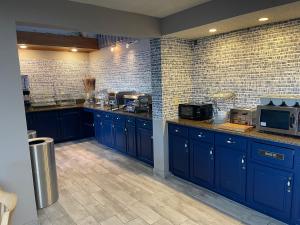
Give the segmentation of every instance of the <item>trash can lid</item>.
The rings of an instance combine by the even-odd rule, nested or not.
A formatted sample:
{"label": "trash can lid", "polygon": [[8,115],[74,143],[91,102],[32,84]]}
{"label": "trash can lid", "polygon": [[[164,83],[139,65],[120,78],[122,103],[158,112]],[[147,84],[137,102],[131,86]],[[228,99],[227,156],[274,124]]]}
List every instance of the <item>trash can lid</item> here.
{"label": "trash can lid", "polygon": [[30,146],[44,144],[53,142],[53,139],[51,138],[43,137],[45,138],[41,137],[43,138],[33,138],[28,140]]}

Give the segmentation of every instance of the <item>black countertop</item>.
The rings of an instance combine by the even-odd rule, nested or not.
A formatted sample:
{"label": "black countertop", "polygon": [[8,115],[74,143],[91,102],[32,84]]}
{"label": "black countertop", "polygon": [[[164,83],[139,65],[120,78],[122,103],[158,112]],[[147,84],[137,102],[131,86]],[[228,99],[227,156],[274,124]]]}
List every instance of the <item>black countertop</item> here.
{"label": "black countertop", "polygon": [[128,112],[121,110],[111,110],[110,107],[102,107],[97,105],[91,104],[75,104],[77,105],[63,106],[54,106],[36,107],[32,107],[26,108],[26,113],[38,112],[49,111],[62,110],[67,109],[82,108],[86,109],[97,110],[107,112],[114,113],[127,116],[131,116],[143,119],[146,119],[151,120],[152,118],[152,113],[134,113]]}

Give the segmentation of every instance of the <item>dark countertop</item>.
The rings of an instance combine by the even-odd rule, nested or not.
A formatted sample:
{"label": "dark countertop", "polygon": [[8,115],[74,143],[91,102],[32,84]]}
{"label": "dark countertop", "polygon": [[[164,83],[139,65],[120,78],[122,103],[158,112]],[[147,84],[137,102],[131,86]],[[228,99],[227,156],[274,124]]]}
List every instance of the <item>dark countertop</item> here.
{"label": "dark countertop", "polygon": [[109,108],[111,107],[101,107],[97,105],[91,105],[79,104],[75,104],[77,105],[63,106],[52,106],[38,107],[34,107],[26,108],[26,113],[35,112],[51,111],[58,110],[70,109],[79,108],[84,108],[94,110],[104,111],[107,112],[114,113],[127,116],[131,116],[143,119],[151,120],[152,118],[152,114],[150,113],[132,113],[121,110],[115,110],[113,111]]}
{"label": "dark countertop", "polygon": [[193,127],[197,128],[201,128],[209,130],[232,134],[247,137],[260,139],[264,140],[277,142],[287,144],[300,146],[300,138],[296,137],[287,136],[272,134],[259,132],[254,128],[253,130],[246,132],[241,132],[226,130],[219,128],[218,125],[213,122],[201,121],[196,121],[184,119],[174,119],[166,121],[169,123],[176,124]]}
{"label": "dark countertop", "polygon": [[102,111],[107,112],[123,115],[127,116],[131,116],[139,118],[144,119],[152,120],[152,114],[150,113],[132,113],[121,110],[111,110],[110,107],[103,107],[95,105],[84,105],[83,108],[89,109]]}
{"label": "dark countertop", "polygon": [[51,111],[58,110],[68,109],[77,108],[82,108],[83,106],[83,104],[75,104],[77,105],[61,106],[57,106],[59,105],[53,106],[36,107],[30,107],[25,109],[26,113],[35,112]]}

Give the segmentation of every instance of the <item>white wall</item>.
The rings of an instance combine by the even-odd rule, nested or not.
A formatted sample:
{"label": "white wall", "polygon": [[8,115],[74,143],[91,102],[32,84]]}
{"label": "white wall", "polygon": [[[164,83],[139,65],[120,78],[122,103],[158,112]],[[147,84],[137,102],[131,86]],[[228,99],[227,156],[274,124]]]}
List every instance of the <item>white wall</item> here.
{"label": "white wall", "polygon": [[21,90],[21,83],[16,45],[16,34],[14,21],[5,16],[5,13],[0,12],[0,98],[1,105],[0,108],[0,180],[0,185],[4,190],[17,193],[18,197],[18,202],[14,219],[14,225],[22,225],[22,224],[36,221],[37,217],[35,206],[35,200],[34,196],[32,175],[30,161],[29,149],[28,145],[25,118],[25,114]]}

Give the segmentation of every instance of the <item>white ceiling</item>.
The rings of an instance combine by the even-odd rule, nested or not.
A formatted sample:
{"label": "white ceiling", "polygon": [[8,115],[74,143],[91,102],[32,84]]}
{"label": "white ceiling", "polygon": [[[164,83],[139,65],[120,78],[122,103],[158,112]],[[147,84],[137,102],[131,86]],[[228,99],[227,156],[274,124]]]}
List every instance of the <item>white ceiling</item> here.
{"label": "white ceiling", "polygon": [[[292,3],[255,12],[227,19],[197,27],[181,31],[168,35],[169,36],[177,37],[187,39],[196,39],[202,37],[214,35],[222,33],[225,33],[237,30],[269,23],[284,21],[292,19],[300,18],[300,1]],[[268,17],[270,21],[264,22],[259,22],[258,19],[262,17]],[[213,28],[217,29],[217,33],[209,33],[209,29]]]}
{"label": "white ceiling", "polygon": [[212,0],[69,0],[72,1],[99,6],[117,10],[125,11],[135,13],[151,16],[155,17],[162,18],[167,16],[189,8],[211,1]]}

